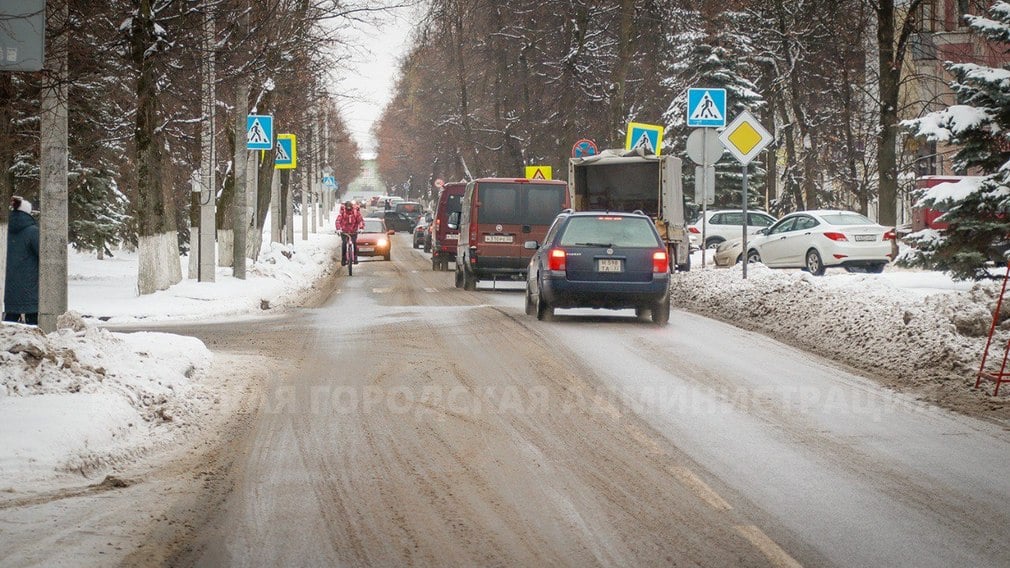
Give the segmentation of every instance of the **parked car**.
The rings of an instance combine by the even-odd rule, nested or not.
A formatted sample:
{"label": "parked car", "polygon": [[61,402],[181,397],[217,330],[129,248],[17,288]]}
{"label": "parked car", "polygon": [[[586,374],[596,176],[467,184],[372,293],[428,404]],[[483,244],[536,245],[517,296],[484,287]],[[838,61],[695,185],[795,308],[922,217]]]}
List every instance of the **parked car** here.
{"label": "parked car", "polygon": [[431,227],[431,239],[432,271],[449,271],[449,261],[455,262],[459,237],[459,228],[461,217],[462,200],[466,189],[466,183],[458,182],[454,183],[446,183],[440,191],[435,208],[434,220]]}
{"label": "parked car", "polygon": [[738,238],[726,240],[719,244],[716,248],[713,258],[715,265],[721,267],[726,267],[731,266],[742,261],[743,257],[743,253],[742,238]]}
{"label": "parked car", "polygon": [[615,309],[633,308],[639,318],[648,313],[655,324],[664,325],[668,323],[670,312],[670,274],[668,253],[652,219],[644,214],[601,212],[565,212],[558,216],[542,242],[526,241],[524,247],[536,251],[529,263],[526,287],[526,313],[542,320],[550,318],[555,308],[585,307]]}
{"label": "parked car", "polygon": [[394,231],[388,230],[383,219],[374,217],[368,217],[364,219],[365,228],[358,234],[356,240],[358,255],[360,257],[373,257],[382,256],[387,262],[391,257],[391,240],[389,237],[394,234]]}
{"label": "parked car", "polygon": [[[706,220],[704,232],[706,248],[714,248],[724,241],[742,236],[743,210],[709,210],[705,216]],[[762,229],[770,226],[776,221],[775,217],[763,211],[758,211],[749,210],[747,214],[748,234],[756,234]],[[691,234],[692,245],[697,242],[699,247],[702,234],[702,215],[699,214],[699,218],[688,226],[688,230]]]}
{"label": "parked car", "polygon": [[455,285],[459,288],[474,290],[478,280],[496,278],[525,278],[532,251],[524,248],[524,241],[543,239],[549,227],[559,213],[571,205],[567,182],[556,180],[531,180],[523,178],[482,178],[468,182],[461,209],[460,233],[457,247]]}
{"label": "parked car", "polygon": [[[431,212],[426,214],[419,216],[413,230],[413,248],[417,249],[422,247],[430,249],[430,245],[428,228],[432,220]],[[426,247],[426,242],[428,243]]]}
{"label": "parked car", "polygon": [[819,210],[798,212],[787,215],[749,242],[747,256],[748,262],[761,262],[772,268],[802,268],[815,275],[821,275],[828,267],[842,267],[850,271],[861,270],[874,273],[882,272],[885,266],[891,261],[892,243],[895,237],[894,229],[879,225],[859,213],[841,210]]}

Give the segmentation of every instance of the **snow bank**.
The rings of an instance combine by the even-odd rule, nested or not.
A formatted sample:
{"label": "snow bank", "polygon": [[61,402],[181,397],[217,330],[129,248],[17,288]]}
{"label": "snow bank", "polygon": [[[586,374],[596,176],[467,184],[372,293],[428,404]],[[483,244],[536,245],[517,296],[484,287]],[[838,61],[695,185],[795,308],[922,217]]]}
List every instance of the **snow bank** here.
{"label": "snow bank", "polygon": [[[693,271],[676,275],[672,287],[672,306],[710,315],[742,327],[759,330],[775,338],[871,373],[898,389],[914,392],[927,399],[956,406],[964,402],[951,399],[953,392],[981,402],[985,394],[972,389],[999,289],[997,283],[954,283],[940,273],[894,270],[881,275],[837,273],[816,277],[804,272],[773,270],[757,264],[748,267],[748,279],[743,281],[740,264],[730,269]],[[1000,356],[1009,336],[1004,322],[995,345]]]}
{"label": "snow bank", "polygon": [[66,330],[47,335],[32,326],[0,324],[0,481],[0,490],[15,490],[27,483],[44,482],[66,473],[89,476],[150,451],[195,421],[211,397],[190,380],[194,375],[209,368],[212,353],[197,339],[157,333],[120,334],[80,325],[80,331]]}

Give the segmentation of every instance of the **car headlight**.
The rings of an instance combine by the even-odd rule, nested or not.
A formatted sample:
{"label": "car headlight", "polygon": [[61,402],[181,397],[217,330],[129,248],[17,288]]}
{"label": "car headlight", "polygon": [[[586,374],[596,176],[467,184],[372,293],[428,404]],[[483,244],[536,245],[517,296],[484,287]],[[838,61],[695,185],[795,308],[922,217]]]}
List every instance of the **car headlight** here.
{"label": "car headlight", "polygon": [[384,247],[388,245],[388,240],[384,238],[380,238],[377,242],[377,246],[380,247]]}

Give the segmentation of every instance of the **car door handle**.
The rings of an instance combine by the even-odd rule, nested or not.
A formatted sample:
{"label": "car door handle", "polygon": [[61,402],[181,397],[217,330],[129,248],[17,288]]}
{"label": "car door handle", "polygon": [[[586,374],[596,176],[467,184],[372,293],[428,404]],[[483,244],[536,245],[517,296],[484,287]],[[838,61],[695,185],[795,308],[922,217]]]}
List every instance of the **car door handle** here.
{"label": "car door handle", "polygon": [[787,238],[786,236],[783,236],[779,238],[779,240],[783,240]]}

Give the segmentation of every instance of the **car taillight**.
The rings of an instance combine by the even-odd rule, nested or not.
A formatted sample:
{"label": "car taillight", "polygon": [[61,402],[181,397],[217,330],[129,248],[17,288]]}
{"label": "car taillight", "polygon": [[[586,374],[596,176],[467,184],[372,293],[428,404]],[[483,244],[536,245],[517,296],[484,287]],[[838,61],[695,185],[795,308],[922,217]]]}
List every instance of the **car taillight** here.
{"label": "car taillight", "polygon": [[667,251],[656,251],[653,255],[653,273],[665,273],[669,271],[669,265]]}
{"label": "car taillight", "polygon": [[882,238],[882,240],[886,241],[887,240],[895,240],[896,238],[896,230],[892,229],[886,232],[885,232]]}
{"label": "car taillight", "polygon": [[831,240],[838,242],[847,242],[848,240],[846,236],[842,233],[834,232],[824,232],[823,236]]}
{"label": "car taillight", "polygon": [[697,227],[693,226],[688,226],[689,232],[696,234],[700,234],[701,232]]}
{"label": "car taillight", "polygon": [[549,251],[548,256],[548,269],[554,271],[566,271],[566,250],[555,248]]}
{"label": "car taillight", "polygon": [[434,224],[434,231],[437,232],[438,232],[440,225],[440,219],[436,219],[435,223]]}

